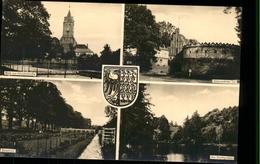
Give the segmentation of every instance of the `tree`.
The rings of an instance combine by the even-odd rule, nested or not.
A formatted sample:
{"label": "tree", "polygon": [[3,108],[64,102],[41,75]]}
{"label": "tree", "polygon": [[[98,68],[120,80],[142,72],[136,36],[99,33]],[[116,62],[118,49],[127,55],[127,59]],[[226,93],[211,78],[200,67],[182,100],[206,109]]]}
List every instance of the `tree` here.
{"label": "tree", "polygon": [[64,51],[62,45],[60,43],[58,38],[54,37],[52,39],[50,50],[50,58],[54,58],[61,57]]}
{"label": "tree", "polygon": [[1,113],[5,112],[8,120],[8,129],[13,129],[13,122],[18,123],[20,129],[22,127],[21,122],[25,120],[27,121],[27,128],[30,129],[37,130],[37,124],[41,124],[43,126],[43,130],[52,130],[58,127],[88,128],[91,124],[91,120],[84,118],[80,112],[74,111],[73,107],[66,103],[57,87],[52,83],[43,81],[27,80],[14,80],[2,79],[0,82],[0,105]]}
{"label": "tree", "polygon": [[146,72],[150,70],[151,68],[151,62],[156,60],[155,53],[156,55],[156,51],[154,50],[159,48],[160,41],[159,36],[159,28],[155,21],[155,18],[151,11],[145,6],[143,5],[130,4],[126,4],[125,9],[125,23],[124,28],[125,26],[124,35],[124,50],[126,50],[130,48],[137,48],[137,52],[136,56],[138,59],[138,63],[137,63],[140,67],[140,71],[142,72]]}
{"label": "tree", "polygon": [[41,2],[34,1],[16,0],[5,0],[3,8],[2,20],[1,41],[1,53],[4,59],[8,59],[12,58],[15,59],[19,59],[33,57],[39,57],[35,55],[38,51],[37,49],[37,45],[41,45],[41,47],[44,51],[48,51],[50,44],[50,36],[51,32],[49,28],[49,24],[48,20],[50,16],[44,7]]}
{"label": "tree", "polygon": [[159,137],[158,135],[158,140],[163,141],[168,141],[170,138],[170,134],[169,127],[170,129],[169,123],[167,119],[163,114],[162,116],[158,118],[154,118],[154,125],[153,125],[156,130],[157,128],[160,132]]}
{"label": "tree", "polygon": [[196,112],[195,111],[190,119],[187,117],[184,123],[183,132],[184,132],[183,136],[186,143],[186,144],[190,145],[196,145],[201,144],[203,140],[202,139],[202,134],[201,130],[203,126],[203,122],[197,111]]}
{"label": "tree", "polygon": [[101,70],[101,64],[100,59],[97,54],[90,55],[82,54],[84,55],[80,55],[77,59],[78,60],[77,65],[79,70]]}
{"label": "tree", "polygon": [[[149,100],[149,94],[146,93],[146,87],[144,84],[140,84],[139,93],[137,99],[134,104],[130,107],[126,108],[122,110],[121,120],[120,141],[120,153],[127,152],[127,148],[126,145],[130,144],[133,150],[134,151],[138,151],[141,153],[149,153],[149,147],[153,141],[153,125],[152,127],[153,119],[153,114],[150,110],[150,106],[152,105]],[[111,118],[109,122],[113,123],[114,125],[112,126],[116,127],[116,120],[117,118],[115,108],[107,107],[105,111],[106,111],[107,116]],[[136,150],[138,149],[137,147],[141,148],[141,150]]]}
{"label": "tree", "polygon": [[234,7],[236,8],[230,7],[228,7],[224,9],[224,13],[226,14],[230,14],[234,8],[235,14],[236,12],[237,26],[236,25],[235,29],[237,33],[237,34],[239,41],[238,39],[239,45],[241,41],[241,37],[242,23],[242,8],[240,7]]}
{"label": "tree", "polygon": [[106,45],[105,43],[104,48],[101,52],[101,54],[100,58],[101,64],[117,65],[121,64],[120,63],[120,49],[119,49],[116,51],[112,51],[109,45],[107,43]]}
{"label": "tree", "polygon": [[162,22],[158,22],[159,29],[160,33],[160,46],[165,47],[169,47],[171,43],[172,35],[175,30],[175,26],[173,25],[169,22],[161,21]]}

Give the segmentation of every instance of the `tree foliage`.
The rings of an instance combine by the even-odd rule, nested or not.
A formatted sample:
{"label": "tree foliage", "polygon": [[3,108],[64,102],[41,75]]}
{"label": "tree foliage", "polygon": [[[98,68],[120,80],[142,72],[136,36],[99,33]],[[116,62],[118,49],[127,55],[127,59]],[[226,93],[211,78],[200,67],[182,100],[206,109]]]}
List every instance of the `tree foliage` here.
{"label": "tree foliage", "polygon": [[136,60],[140,63],[136,63],[140,66],[142,72],[146,72],[150,70],[151,68],[151,61],[155,61],[156,60],[155,55],[156,51],[154,50],[159,48],[160,41],[159,36],[159,29],[158,25],[155,21],[155,18],[151,11],[145,6],[144,5],[128,4],[125,7],[125,17],[124,44],[124,48],[125,50],[129,48],[137,48],[137,56],[138,60]]}
{"label": "tree foliage", "polygon": [[163,47],[169,47],[171,43],[172,35],[173,34],[175,30],[175,26],[173,25],[169,22],[161,21],[162,22],[158,22],[159,29],[160,35],[160,46]]}
{"label": "tree foliage", "polygon": [[155,130],[156,134],[153,135],[157,135],[156,138],[159,141],[168,141],[170,138],[170,130],[169,132],[170,125],[167,118],[163,115],[162,116],[158,118],[156,117],[153,118],[153,126]]}
{"label": "tree foliage", "polygon": [[[237,24],[235,28],[235,29],[237,33],[238,39],[239,39],[238,41],[240,44],[241,40],[242,24],[242,8],[240,7],[234,7],[236,8],[231,7],[227,7],[224,9],[224,13],[227,14],[232,13],[230,12],[235,12],[236,14]],[[231,10],[235,9],[234,10],[234,11]]]}
{"label": "tree foliage", "polygon": [[107,43],[106,45],[105,43],[104,48],[101,52],[101,54],[100,58],[101,64],[114,65],[119,65],[120,63],[120,49],[116,50],[117,51],[112,51],[109,45]]}
{"label": "tree foliage", "polygon": [[[50,36],[51,32],[49,28],[49,24],[48,20],[50,15],[48,13],[41,2],[34,1],[16,0],[5,0],[4,3],[2,15],[1,43],[2,49],[1,53],[3,56],[3,58],[12,59],[17,59],[26,58],[37,57],[48,51],[50,46],[50,41],[51,37]],[[41,50],[39,50],[38,46],[40,44]],[[38,52],[41,51],[42,53]]]}
{"label": "tree foliage", "polygon": [[[143,153],[145,148],[147,151],[147,149],[153,141],[153,119],[154,115],[153,114],[150,110],[150,106],[153,104],[150,104],[149,96],[146,92],[146,87],[144,84],[140,84],[139,93],[137,99],[134,104],[130,107],[123,109],[122,108],[121,120],[120,141],[121,147],[120,145],[121,152],[126,152],[127,150],[126,145],[131,145],[131,147],[135,150],[139,147]],[[116,109],[111,107],[107,107],[105,110],[106,115],[111,118],[109,122],[109,123],[106,124],[110,126],[116,127],[116,123],[117,115]]]}
{"label": "tree foliage", "polygon": [[14,119],[18,121],[18,127],[21,128],[22,126],[22,121],[27,122],[27,128],[36,130],[40,128],[39,125],[41,126],[43,130],[52,130],[56,128],[64,127],[83,128],[88,128],[91,124],[91,119],[85,119],[80,112],[74,111],[73,107],[66,103],[57,87],[53,83],[49,82],[42,81],[28,80],[14,80],[2,79],[0,82],[0,95],[1,112],[5,114],[8,120],[8,129],[13,129]]}
{"label": "tree foliage", "polygon": [[86,55],[84,54],[82,55],[77,58],[78,62],[77,61],[78,65],[77,65],[79,70],[101,70],[101,64],[100,59],[97,54],[90,55]]}
{"label": "tree foliage", "polygon": [[[196,144],[209,143],[226,143],[226,144],[230,143],[232,144],[237,143],[238,127],[238,107],[235,106],[233,107],[224,108],[223,110],[215,109],[207,113],[203,116],[202,117],[196,112],[193,114],[191,118],[187,117],[184,122],[183,127],[178,126],[181,133],[175,133],[172,137],[172,140],[175,142],[196,145]],[[173,126],[177,126],[179,125],[175,125]],[[179,135],[181,134],[181,138]]]}

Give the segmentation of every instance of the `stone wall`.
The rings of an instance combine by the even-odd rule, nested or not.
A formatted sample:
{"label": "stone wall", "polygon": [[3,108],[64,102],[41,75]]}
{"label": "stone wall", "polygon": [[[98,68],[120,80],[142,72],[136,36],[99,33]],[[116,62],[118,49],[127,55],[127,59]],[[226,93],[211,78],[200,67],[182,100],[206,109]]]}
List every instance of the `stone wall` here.
{"label": "stone wall", "polygon": [[197,58],[195,59],[202,58],[221,59],[235,60],[233,59],[237,56],[240,56],[240,47],[236,45],[220,44],[200,44],[198,45],[189,45],[184,47],[182,53],[183,54],[183,58]]}
{"label": "stone wall", "polygon": [[189,71],[191,72],[191,76],[194,77],[213,78],[238,79],[240,72],[240,46],[236,45],[224,44],[219,44],[213,43],[209,44],[205,43],[206,44],[191,45],[185,46],[180,54],[182,59],[181,64],[181,72],[182,76],[189,76]]}

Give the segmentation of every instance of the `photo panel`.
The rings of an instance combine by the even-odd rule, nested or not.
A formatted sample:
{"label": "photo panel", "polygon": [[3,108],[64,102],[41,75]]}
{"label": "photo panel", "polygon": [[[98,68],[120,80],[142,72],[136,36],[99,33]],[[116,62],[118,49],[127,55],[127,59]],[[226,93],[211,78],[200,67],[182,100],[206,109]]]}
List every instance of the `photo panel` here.
{"label": "photo panel", "polygon": [[172,162],[237,163],[239,94],[240,80],[240,53],[242,7],[165,5],[105,3],[36,1],[13,0],[4,2],[3,7],[1,34],[0,91],[0,157],[55,158],[59,159],[151,161]]}
{"label": "photo panel", "polygon": [[120,160],[154,161],[173,162],[216,163],[237,163],[238,133],[239,92],[239,85],[229,86],[221,86],[169,84],[140,84],[139,94],[135,103],[130,107],[122,110],[121,118],[120,149]]}
{"label": "photo panel", "polygon": [[116,115],[117,109],[107,105],[102,97],[101,90],[101,83],[91,82],[51,80],[16,79],[0,78],[0,91],[1,97],[0,102],[1,106],[0,135],[0,146],[1,150],[0,157],[20,157],[33,158],[84,159],[111,160],[115,159],[116,123]]}
{"label": "photo panel", "polygon": [[239,7],[203,6],[167,5],[139,4],[125,4],[124,35],[124,48],[123,61],[125,65],[140,65],[140,81],[179,82],[206,83],[239,83],[240,75],[240,54],[241,30],[242,8]]}
{"label": "photo panel", "polygon": [[101,70],[103,64],[120,65],[120,50],[122,46],[123,32],[123,4],[103,3],[57,2],[41,1],[11,0],[13,1],[3,1],[3,11],[1,33],[1,60],[0,75],[11,76],[45,77],[60,78],[87,79],[101,79]]}

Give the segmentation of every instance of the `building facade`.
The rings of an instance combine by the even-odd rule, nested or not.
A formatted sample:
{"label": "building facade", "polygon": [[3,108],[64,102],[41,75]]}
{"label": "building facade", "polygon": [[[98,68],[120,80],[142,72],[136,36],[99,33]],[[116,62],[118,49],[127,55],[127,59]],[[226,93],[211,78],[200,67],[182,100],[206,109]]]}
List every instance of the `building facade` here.
{"label": "building facade", "polygon": [[181,34],[180,33],[179,27],[178,29],[177,27],[175,31],[172,35],[172,37],[170,45],[169,52],[170,60],[172,60],[180,51],[181,53],[181,51],[186,44],[188,44],[188,40]]}
{"label": "building facade", "polygon": [[171,41],[169,49],[169,53],[170,59],[171,60],[176,57],[176,55],[182,51],[184,46],[192,44],[198,44],[199,42],[197,40],[193,39],[187,39],[184,35],[180,34],[180,29],[178,28],[177,27],[175,31],[172,35]]}
{"label": "building facade", "polygon": [[152,62],[152,68],[150,72],[153,74],[162,75],[167,75],[169,72],[169,61],[170,57],[169,54],[169,49],[167,48],[160,48],[160,50],[156,50],[156,55],[155,53],[156,61],[154,62]]}
{"label": "building facade", "polygon": [[74,51],[77,58],[78,57],[81,55],[94,55],[94,52],[88,48],[88,45],[82,44],[77,44],[75,47]]}
{"label": "building facade", "polygon": [[214,43],[200,43],[202,44],[189,45],[185,46],[180,54],[182,57],[182,63],[181,70],[184,74],[188,75],[190,73],[191,75],[200,76],[206,75],[224,77],[225,75],[229,75],[229,77],[233,76],[239,76],[240,56],[240,47],[241,46],[232,44]]}
{"label": "building facade", "polygon": [[71,15],[71,13],[69,9],[67,16],[65,18],[64,16],[63,27],[63,34],[60,40],[60,44],[61,44],[64,50],[64,53],[66,53],[73,50],[74,46],[75,47],[77,43],[74,37],[74,19]]}

